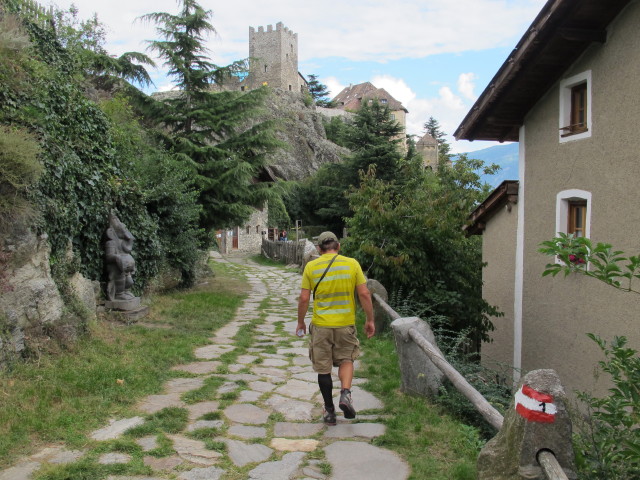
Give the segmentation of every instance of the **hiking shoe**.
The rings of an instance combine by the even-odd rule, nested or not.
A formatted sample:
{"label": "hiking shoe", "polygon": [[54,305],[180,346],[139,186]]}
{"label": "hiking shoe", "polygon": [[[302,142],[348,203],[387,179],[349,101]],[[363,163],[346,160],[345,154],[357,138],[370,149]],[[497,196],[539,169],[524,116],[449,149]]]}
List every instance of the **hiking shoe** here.
{"label": "hiking shoe", "polygon": [[331,426],[335,426],[337,422],[336,419],[335,409],[327,409],[326,406],[323,410],[323,420],[325,424]]}
{"label": "hiking shoe", "polygon": [[351,393],[349,389],[342,389],[339,402],[339,408],[344,412],[344,417],[348,419],[352,419],[356,417],[356,411],[352,404]]}

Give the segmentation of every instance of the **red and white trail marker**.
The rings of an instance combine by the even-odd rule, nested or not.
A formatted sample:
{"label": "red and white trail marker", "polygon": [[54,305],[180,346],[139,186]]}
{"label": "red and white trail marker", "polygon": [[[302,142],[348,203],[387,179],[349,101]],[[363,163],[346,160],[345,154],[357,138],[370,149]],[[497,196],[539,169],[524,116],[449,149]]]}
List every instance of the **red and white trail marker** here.
{"label": "red and white trail marker", "polygon": [[521,389],[515,394],[515,398],[516,410],[521,416],[529,421],[543,423],[554,423],[557,409],[553,401],[553,396],[536,391],[527,385],[523,385]]}

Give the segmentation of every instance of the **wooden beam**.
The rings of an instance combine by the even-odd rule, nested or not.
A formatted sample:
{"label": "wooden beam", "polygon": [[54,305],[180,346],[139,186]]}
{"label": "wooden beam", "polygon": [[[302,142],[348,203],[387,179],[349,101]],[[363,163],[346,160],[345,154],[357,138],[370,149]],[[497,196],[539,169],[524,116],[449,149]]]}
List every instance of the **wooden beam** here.
{"label": "wooden beam", "polygon": [[603,29],[586,29],[562,27],[558,29],[558,32],[562,38],[568,41],[587,42],[593,42],[604,43],[606,42],[607,32]]}
{"label": "wooden beam", "polygon": [[430,359],[445,375],[449,379],[456,389],[466,397],[489,424],[493,426],[496,430],[500,430],[504,421],[504,417],[472,386],[468,382],[464,377],[443,358],[438,350],[430,343],[414,328],[410,328],[408,332],[410,337]]}

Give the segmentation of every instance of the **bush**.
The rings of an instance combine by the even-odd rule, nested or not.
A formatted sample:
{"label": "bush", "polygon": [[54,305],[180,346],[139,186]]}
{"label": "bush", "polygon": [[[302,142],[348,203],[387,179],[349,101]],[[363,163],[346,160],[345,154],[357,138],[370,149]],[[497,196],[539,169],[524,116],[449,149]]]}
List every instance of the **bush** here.
{"label": "bush", "polygon": [[[513,397],[509,381],[513,368],[505,366],[504,371],[499,372],[479,364],[479,357],[470,341],[469,331],[452,331],[447,328],[448,320],[446,316],[436,314],[430,305],[420,300],[415,291],[406,292],[401,288],[391,294],[389,303],[396,312],[402,317],[418,317],[426,320],[434,333],[438,347],[442,352],[449,363],[502,414],[506,412]],[[451,414],[461,421],[477,428],[483,438],[487,440],[496,435],[495,428],[485,421],[468,399],[453,386],[446,378],[435,401],[442,406]]]}
{"label": "bush", "polygon": [[579,393],[579,398],[586,407],[588,417],[576,423],[575,447],[578,467],[581,479],[589,480],[604,479],[628,480],[640,478],[640,358],[635,350],[626,346],[628,340],[624,337],[615,337],[609,344],[593,334],[587,335],[596,342],[605,355],[605,360],[598,362],[600,369],[610,375],[613,385],[609,390],[610,395],[598,398],[584,392]]}
{"label": "bush", "polygon": [[6,233],[9,226],[13,226],[17,223],[23,223],[31,218],[33,214],[32,204],[26,200],[26,192],[36,183],[42,171],[42,166],[37,158],[40,151],[39,145],[34,137],[25,130],[0,126],[0,232]]}

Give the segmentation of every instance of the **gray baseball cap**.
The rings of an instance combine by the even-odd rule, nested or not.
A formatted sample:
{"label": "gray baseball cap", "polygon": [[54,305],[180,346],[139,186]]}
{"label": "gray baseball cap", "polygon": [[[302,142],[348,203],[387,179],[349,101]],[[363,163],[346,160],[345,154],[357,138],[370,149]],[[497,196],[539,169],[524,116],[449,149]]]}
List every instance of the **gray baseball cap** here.
{"label": "gray baseball cap", "polygon": [[322,244],[331,240],[332,241],[338,242],[338,239],[336,235],[330,231],[325,231],[320,234],[318,238],[318,245],[322,245]]}

